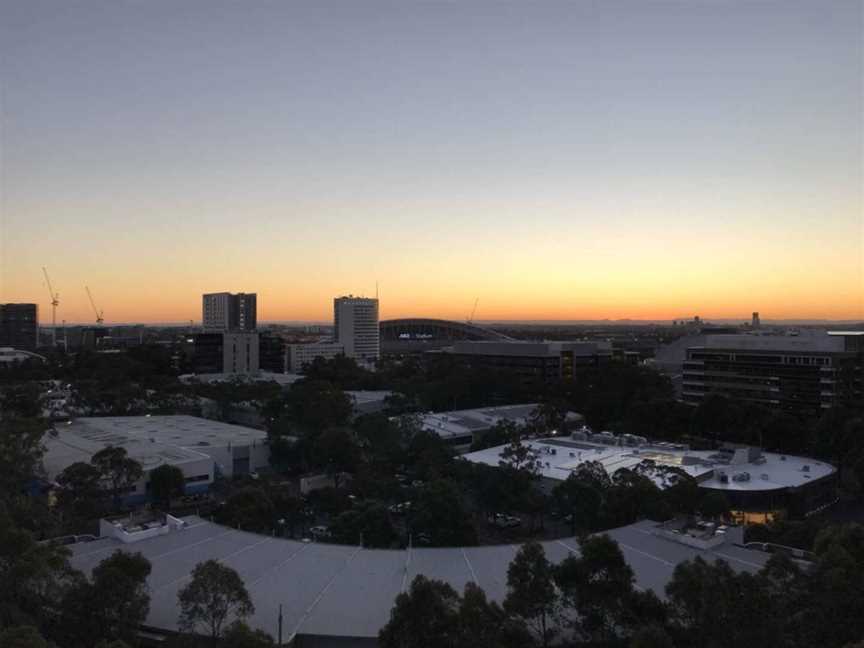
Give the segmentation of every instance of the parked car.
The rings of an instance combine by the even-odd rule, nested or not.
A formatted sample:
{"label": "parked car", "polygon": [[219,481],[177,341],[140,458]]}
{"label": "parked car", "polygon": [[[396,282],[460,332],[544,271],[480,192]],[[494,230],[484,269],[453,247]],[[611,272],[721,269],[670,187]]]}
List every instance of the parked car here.
{"label": "parked car", "polygon": [[405,515],[410,511],[411,507],[411,501],[405,501],[405,502],[394,504],[388,507],[389,513],[396,515]]}
{"label": "parked car", "polygon": [[500,528],[511,528],[519,526],[523,523],[519,517],[501,513],[497,513],[493,515],[490,515],[487,519],[488,523],[489,523]]}
{"label": "parked car", "polygon": [[332,535],[328,527],[324,526],[314,526],[309,529],[309,532],[315,540],[329,539]]}

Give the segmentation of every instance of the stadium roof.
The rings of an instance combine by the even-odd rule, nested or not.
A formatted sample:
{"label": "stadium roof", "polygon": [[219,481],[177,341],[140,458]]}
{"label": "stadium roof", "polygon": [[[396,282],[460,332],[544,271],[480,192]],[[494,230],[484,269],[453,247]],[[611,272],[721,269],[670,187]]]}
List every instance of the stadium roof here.
{"label": "stadium roof", "polygon": [[[239,572],[257,609],[249,624],[276,636],[278,606],[283,605],[285,638],[296,634],[367,638],[374,637],[387,621],[396,595],[405,590],[417,574],[446,581],[460,592],[470,580],[482,587],[491,599],[501,601],[506,593],[506,572],[520,545],[398,550],[376,550],[350,546],[299,542],[246,532],[217,525],[196,517],[188,517],[187,529],[126,545],[111,537],[71,546],[73,567],[88,571],[118,549],[140,552],[153,563],[148,581],[152,603],[146,625],[167,630],[177,629],[178,617],[177,594],[188,582],[197,563],[213,558]],[[638,588],[651,589],[662,597],[676,565],[700,555],[708,560],[723,559],[738,571],[758,571],[770,556],[725,542],[711,550],[701,550],[655,535],[656,523],[645,521],[605,532],[618,543],[634,572]],[[542,542],[548,558],[556,563],[579,551],[575,538]]]}

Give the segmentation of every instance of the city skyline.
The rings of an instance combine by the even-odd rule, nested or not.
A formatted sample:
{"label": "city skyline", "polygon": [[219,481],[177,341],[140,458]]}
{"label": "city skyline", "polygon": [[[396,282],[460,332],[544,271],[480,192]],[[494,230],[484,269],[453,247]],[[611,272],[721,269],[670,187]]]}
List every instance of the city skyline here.
{"label": "city skyline", "polygon": [[260,3],[253,7],[194,0],[184,3],[16,3],[5,8],[0,40],[0,302],[37,302],[45,325],[51,310],[41,268],[46,265],[61,299],[57,319],[89,324],[94,318],[83,286],[89,286],[106,322],[197,322],[202,294],[216,290],[258,292],[260,321],[328,321],[334,295],[373,294],[380,281],[381,319],[417,316],[465,320],[479,297],[476,320],[598,320],[747,319],[755,309],[766,319],[864,320],[862,185],[862,5],[858,2],[531,4]]}

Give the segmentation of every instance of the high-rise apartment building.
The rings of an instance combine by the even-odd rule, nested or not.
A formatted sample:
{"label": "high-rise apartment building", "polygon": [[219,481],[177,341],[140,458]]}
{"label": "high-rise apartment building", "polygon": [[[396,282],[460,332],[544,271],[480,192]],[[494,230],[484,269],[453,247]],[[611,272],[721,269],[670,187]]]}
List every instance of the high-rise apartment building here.
{"label": "high-rise apartment building", "polygon": [[380,355],[379,310],[378,298],[368,298],[349,296],[334,298],[334,337],[336,342],[343,345],[345,355],[358,360],[369,362],[377,361]]}
{"label": "high-rise apartment building", "polygon": [[202,321],[204,329],[227,331],[255,331],[257,327],[257,293],[240,293],[234,294],[226,292],[205,294],[202,297]]}
{"label": "high-rise apartment building", "polygon": [[38,347],[38,308],[36,304],[24,303],[10,303],[8,304],[0,304],[0,346],[32,351]]}

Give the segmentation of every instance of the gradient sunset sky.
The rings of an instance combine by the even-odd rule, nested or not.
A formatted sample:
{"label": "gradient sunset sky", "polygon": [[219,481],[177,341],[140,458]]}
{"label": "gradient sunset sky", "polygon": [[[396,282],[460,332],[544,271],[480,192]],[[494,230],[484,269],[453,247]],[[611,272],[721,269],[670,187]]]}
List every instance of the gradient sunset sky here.
{"label": "gradient sunset sky", "polygon": [[47,266],[61,298],[58,317],[75,323],[93,320],[83,287],[89,284],[108,322],[200,320],[200,293],[221,290],[257,292],[262,320],[329,320],[336,294],[373,294],[379,281],[382,318],[415,315],[464,319],[479,296],[478,319],[720,318],[737,317],[854,319],[863,317],[862,124],[862,1],[517,2],[386,2],[0,0],[0,301],[39,301],[42,321],[51,319],[41,268]]}

